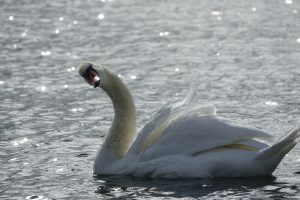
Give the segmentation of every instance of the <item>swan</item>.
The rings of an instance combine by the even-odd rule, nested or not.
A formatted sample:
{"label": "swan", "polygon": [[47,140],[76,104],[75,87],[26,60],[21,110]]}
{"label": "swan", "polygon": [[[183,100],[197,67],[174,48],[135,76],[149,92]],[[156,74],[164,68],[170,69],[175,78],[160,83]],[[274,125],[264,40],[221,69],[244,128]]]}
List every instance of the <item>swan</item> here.
{"label": "swan", "polygon": [[112,101],[115,114],[108,134],[96,157],[93,170],[95,175],[130,175],[139,177],[162,178],[196,178],[219,177],[243,177],[271,175],[284,156],[296,145],[300,132],[300,127],[297,126],[273,144],[270,144],[271,135],[256,129],[233,125],[220,120],[216,115],[216,108],[212,106],[194,105],[194,95],[192,94],[182,101],[168,103],[160,109],[154,117],[143,127],[134,141],[136,129],[136,111],[134,102],[130,92],[121,79],[106,67],[89,61],[83,61],[79,67],[79,73],[87,82],[95,88],[100,88],[105,91]]}

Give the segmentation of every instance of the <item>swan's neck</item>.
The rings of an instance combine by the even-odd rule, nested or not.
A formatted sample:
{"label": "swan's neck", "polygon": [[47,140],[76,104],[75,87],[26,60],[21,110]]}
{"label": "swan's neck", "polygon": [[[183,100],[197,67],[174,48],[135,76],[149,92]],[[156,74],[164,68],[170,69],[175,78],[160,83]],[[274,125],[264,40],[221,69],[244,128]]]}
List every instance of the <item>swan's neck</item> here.
{"label": "swan's neck", "polygon": [[101,88],[108,94],[112,101],[114,109],[115,115],[111,127],[104,143],[100,152],[98,156],[102,158],[109,159],[104,162],[108,162],[112,159],[114,160],[120,158],[126,154],[132,142],[135,133],[136,125],[136,112],[134,102],[132,97],[128,89],[118,76],[114,75],[113,73],[106,69],[110,84],[109,86]]}

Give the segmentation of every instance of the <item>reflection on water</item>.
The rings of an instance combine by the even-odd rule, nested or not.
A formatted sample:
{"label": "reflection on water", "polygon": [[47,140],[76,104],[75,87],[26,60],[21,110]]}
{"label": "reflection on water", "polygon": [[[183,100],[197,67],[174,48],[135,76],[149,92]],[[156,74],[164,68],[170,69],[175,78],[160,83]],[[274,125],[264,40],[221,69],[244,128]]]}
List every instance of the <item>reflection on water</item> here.
{"label": "reflection on water", "polygon": [[284,0],[268,1],[238,1],[234,0],[222,1],[215,0],[209,1],[137,1],[133,0],[123,1],[113,0],[59,1],[12,0],[0,2],[0,100],[0,199],[105,199],[109,197],[148,198],[160,197],[173,198],[201,198],[210,199],[231,198],[235,199],[244,198],[290,198],[299,199],[300,171],[300,144],[285,157],[272,178],[226,179],[153,180],[119,176],[93,178],[92,167],[95,156],[109,128],[113,115],[112,103],[104,93],[87,86],[79,76],[76,68],[81,60],[88,60],[107,65],[123,79],[132,91],[138,111],[138,129],[142,128],[151,116],[167,101],[184,97],[192,88],[197,90],[199,97],[199,104],[216,104],[219,115],[235,123],[261,128],[277,137],[288,131],[299,121],[300,111],[300,67],[300,45],[299,1]]}
{"label": "reflection on water", "polygon": [[[96,191],[94,192],[109,197],[136,198],[143,196],[144,197],[159,197],[180,198],[187,197],[196,198],[215,199],[216,197],[223,198],[229,196],[237,198],[241,196],[245,198],[268,198],[270,197],[279,199],[292,197],[300,192],[298,185],[290,185],[284,182],[278,182],[275,177],[271,176],[265,177],[241,178],[223,179],[224,178],[210,179],[174,179],[170,180],[158,179],[146,179],[127,176],[102,176],[95,178],[100,182]],[[255,190],[259,190],[259,192],[252,192]]]}

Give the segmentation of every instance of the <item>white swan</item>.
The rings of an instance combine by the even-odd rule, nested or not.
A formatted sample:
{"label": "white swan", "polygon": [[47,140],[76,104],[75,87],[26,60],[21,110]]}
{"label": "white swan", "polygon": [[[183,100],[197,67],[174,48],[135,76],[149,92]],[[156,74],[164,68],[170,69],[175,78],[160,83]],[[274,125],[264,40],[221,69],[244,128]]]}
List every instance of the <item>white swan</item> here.
{"label": "white swan", "polygon": [[196,106],[192,104],[193,100],[192,95],[184,101],[166,104],[140,132],[133,144],[132,141],[135,135],[136,123],[136,114],[134,102],[128,89],[119,77],[103,66],[90,62],[81,62],[79,73],[90,85],[102,88],[110,97],[114,107],[115,115],[109,133],[96,158],[94,165],[94,174],[98,175],[107,174],[124,174],[143,177],[162,178],[215,177],[237,177],[271,175],[284,156],[296,145],[300,132],[300,127],[295,128],[279,140],[271,145],[267,142],[270,137],[267,133],[251,128],[236,126],[220,121],[216,116],[215,107],[211,106]]}

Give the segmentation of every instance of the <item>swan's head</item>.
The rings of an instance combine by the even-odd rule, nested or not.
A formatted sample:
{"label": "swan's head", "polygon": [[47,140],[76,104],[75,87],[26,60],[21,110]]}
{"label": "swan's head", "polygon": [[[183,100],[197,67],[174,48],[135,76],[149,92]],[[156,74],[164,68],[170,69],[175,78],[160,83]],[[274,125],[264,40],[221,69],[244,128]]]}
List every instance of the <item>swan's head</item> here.
{"label": "swan's head", "polygon": [[87,61],[85,61],[81,63],[79,67],[79,74],[85,79],[87,83],[93,86],[95,87],[93,88],[100,87],[105,81],[105,75],[106,73],[104,68],[100,65]]}

